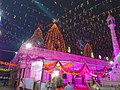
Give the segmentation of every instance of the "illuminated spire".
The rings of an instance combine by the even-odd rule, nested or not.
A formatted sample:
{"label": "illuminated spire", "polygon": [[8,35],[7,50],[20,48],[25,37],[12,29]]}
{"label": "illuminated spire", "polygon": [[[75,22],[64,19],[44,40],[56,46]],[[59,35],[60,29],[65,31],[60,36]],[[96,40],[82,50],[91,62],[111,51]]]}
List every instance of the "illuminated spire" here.
{"label": "illuminated spire", "polygon": [[91,57],[92,49],[89,43],[87,43],[84,48],[84,56],[89,57]]}
{"label": "illuminated spire", "polygon": [[66,52],[66,48],[64,40],[62,35],[59,29],[55,23],[54,23],[50,29],[48,31],[44,39],[44,46],[46,49],[59,51],[64,52]]}
{"label": "illuminated spire", "polygon": [[114,55],[115,57],[114,57],[114,61],[115,63],[114,64],[118,63],[117,62],[116,58],[115,58],[118,54],[119,52],[119,47],[116,35],[115,30],[116,25],[115,22],[115,18],[109,14],[106,21],[107,21],[108,27],[110,28],[112,40],[113,45]]}
{"label": "illuminated spire", "polygon": [[44,43],[42,32],[40,28],[38,27],[34,32],[34,33],[30,39],[29,40],[32,44],[32,46],[37,47],[42,47],[43,45],[43,41]]}

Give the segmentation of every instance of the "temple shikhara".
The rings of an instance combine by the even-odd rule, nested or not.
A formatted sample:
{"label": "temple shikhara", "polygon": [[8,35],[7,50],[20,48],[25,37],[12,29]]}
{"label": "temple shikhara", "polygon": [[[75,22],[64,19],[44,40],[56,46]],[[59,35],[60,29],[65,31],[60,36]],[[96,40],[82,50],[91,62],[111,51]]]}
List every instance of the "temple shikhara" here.
{"label": "temple shikhara", "polygon": [[[120,69],[120,62],[119,64],[120,58],[120,51],[115,31],[115,26],[116,26],[115,22],[115,18],[113,16],[109,15],[107,19],[107,23],[109,28],[111,32],[111,37],[113,45],[114,63],[115,64],[112,64],[107,61],[99,59],[95,59],[93,55],[92,54],[92,48],[89,43],[88,41],[84,47],[83,56],[72,54],[71,55],[67,49],[66,44],[60,29],[57,25],[57,23],[53,23],[53,24],[44,37],[43,37],[41,29],[38,27],[33,34],[27,41],[23,43],[15,56],[11,62],[18,65],[17,69],[16,67],[17,72],[16,74],[12,74],[11,77],[14,78],[13,83],[16,77],[19,81],[22,79],[20,78],[34,78],[34,82],[36,83],[36,87],[39,83],[43,84],[43,83],[48,81],[49,80],[53,80],[54,83],[58,83],[59,81],[65,85],[68,81],[73,84],[71,86],[80,87],[80,85],[85,85],[89,88],[91,88],[88,83],[91,79],[91,76],[100,80],[102,86],[107,86],[107,84],[112,88],[116,87],[120,85],[120,75],[119,77]],[[115,87],[111,87],[112,85]],[[15,67],[10,67],[13,68]],[[113,68],[112,70],[110,69]]]}
{"label": "temple shikhara", "polygon": [[54,50],[62,52],[66,52],[66,49],[65,42],[61,33],[59,29],[56,24],[53,24],[51,28],[50,27],[50,31],[49,29],[44,39],[44,48],[51,50]]}
{"label": "temple shikhara", "polygon": [[35,47],[42,47],[43,45],[43,41],[44,43],[42,32],[39,27],[35,30],[35,31],[31,38],[26,42],[28,42],[33,43],[31,44]]}

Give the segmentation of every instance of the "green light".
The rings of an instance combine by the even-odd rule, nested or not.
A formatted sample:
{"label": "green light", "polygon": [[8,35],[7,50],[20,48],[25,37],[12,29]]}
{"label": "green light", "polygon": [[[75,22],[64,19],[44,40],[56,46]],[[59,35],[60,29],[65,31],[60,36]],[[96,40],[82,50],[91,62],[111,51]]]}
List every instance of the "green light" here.
{"label": "green light", "polygon": [[71,48],[69,46],[68,48],[68,52],[70,53],[71,52]]}
{"label": "green light", "polygon": [[42,42],[38,41],[37,40],[37,44],[40,44]]}

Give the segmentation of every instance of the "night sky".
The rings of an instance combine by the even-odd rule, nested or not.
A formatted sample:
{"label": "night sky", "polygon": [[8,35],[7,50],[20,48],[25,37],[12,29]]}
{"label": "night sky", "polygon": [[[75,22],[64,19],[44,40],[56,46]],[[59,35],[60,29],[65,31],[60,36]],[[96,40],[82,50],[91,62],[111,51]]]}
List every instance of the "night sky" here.
{"label": "night sky", "polygon": [[50,28],[53,23],[52,21],[53,19],[57,19],[59,21],[55,24],[57,24],[61,31],[63,35],[66,45],[66,47],[71,47],[71,53],[80,55],[83,50],[84,45],[88,42],[91,45],[95,58],[98,58],[99,53],[103,57],[109,57],[110,59],[113,57],[112,52],[113,51],[111,37],[109,28],[107,26],[106,19],[109,13],[116,18],[116,31],[118,39],[120,38],[120,0],[0,0],[0,12],[2,12],[1,17],[1,21],[0,29],[1,33],[0,38],[0,60],[3,61],[8,61],[12,60],[12,59],[22,43],[22,41],[25,41],[30,38],[37,27],[40,26],[44,36]]}

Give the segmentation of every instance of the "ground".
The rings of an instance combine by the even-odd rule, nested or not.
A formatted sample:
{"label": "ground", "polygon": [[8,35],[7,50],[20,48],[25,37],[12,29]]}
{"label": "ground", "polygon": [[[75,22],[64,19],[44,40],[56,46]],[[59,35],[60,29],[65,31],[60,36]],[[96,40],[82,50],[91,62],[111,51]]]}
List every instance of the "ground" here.
{"label": "ground", "polygon": [[0,87],[0,90],[12,90],[14,89],[7,86],[3,86],[5,87]]}

